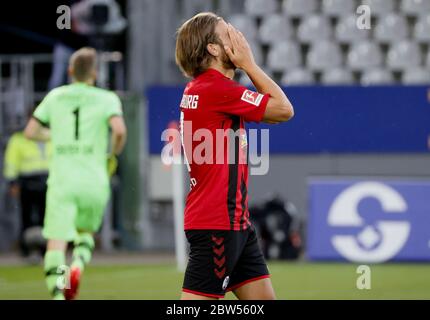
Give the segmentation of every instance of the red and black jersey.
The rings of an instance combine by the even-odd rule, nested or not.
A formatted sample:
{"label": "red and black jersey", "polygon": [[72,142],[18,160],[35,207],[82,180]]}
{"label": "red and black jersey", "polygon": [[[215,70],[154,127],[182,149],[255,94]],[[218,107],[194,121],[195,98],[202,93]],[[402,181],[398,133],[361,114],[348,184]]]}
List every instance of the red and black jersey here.
{"label": "red and black jersey", "polygon": [[185,230],[196,229],[229,230],[243,230],[249,227],[248,188],[247,138],[245,128],[245,122],[261,122],[269,99],[269,95],[264,95],[250,90],[226,77],[221,73],[213,69],[209,69],[189,82],[185,89],[181,104],[181,135],[184,151],[185,160],[189,169],[191,190],[187,196],[184,221]]}

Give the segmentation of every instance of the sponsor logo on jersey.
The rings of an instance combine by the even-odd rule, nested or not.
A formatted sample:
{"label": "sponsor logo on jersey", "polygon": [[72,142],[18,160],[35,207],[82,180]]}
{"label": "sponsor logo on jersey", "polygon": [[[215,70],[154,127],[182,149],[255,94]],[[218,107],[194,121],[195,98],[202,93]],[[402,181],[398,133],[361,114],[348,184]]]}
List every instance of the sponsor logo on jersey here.
{"label": "sponsor logo on jersey", "polygon": [[249,90],[245,90],[242,95],[241,100],[247,102],[256,106],[259,106],[262,99],[263,99],[263,95],[257,92],[256,92]]}

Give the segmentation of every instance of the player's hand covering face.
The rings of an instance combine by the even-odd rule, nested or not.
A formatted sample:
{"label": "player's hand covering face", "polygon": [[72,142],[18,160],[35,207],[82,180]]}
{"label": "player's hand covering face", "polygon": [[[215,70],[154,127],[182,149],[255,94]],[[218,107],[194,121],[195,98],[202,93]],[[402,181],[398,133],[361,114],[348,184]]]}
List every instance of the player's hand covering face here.
{"label": "player's hand covering face", "polygon": [[217,56],[216,55],[217,58],[222,64],[225,69],[236,69],[236,67],[232,61],[230,59],[225,50],[225,46],[231,46],[231,42],[227,31],[228,27],[227,23],[223,20],[221,19],[217,25],[216,27],[216,31],[215,31],[219,39],[219,41],[215,43],[218,47],[219,48],[219,52]]}
{"label": "player's hand covering face", "polygon": [[255,64],[255,63],[252,51],[248,42],[244,36],[240,31],[236,29],[229,23],[227,26],[227,33],[229,37],[231,45],[224,44],[224,48],[228,57],[234,65],[238,68],[245,70]]}

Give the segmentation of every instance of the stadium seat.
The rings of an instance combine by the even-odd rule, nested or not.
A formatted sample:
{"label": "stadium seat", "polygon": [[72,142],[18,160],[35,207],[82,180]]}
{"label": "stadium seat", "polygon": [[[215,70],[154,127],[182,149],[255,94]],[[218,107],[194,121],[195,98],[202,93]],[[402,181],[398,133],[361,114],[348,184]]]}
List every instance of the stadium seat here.
{"label": "stadium seat", "polygon": [[415,85],[426,84],[430,84],[430,71],[419,67],[417,68],[407,69],[402,75],[402,83],[406,85]]}
{"label": "stadium seat", "polygon": [[393,12],[395,8],[395,5],[394,0],[363,0],[362,3],[363,5],[367,5],[369,6],[371,10],[371,14],[380,17],[387,15],[389,13]]}
{"label": "stadium seat", "polygon": [[401,11],[406,14],[409,15],[415,16],[428,13],[430,12],[430,1],[428,0],[402,0],[400,6]]}
{"label": "stadium seat", "polygon": [[264,18],[260,27],[259,32],[259,39],[262,44],[275,44],[284,41],[288,39],[292,36],[294,30],[288,18],[285,16],[278,14],[269,15]]}
{"label": "stadium seat", "polygon": [[392,13],[380,18],[380,21],[376,24],[375,31],[375,38],[379,41],[383,43],[394,43],[406,38],[408,35],[408,25],[405,17],[397,14]]}
{"label": "stadium seat", "polygon": [[417,41],[422,42],[430,43],[430,13],[427,14],[419,17],[414,27],[414,37]]}
{"label": "stadium seat", "polygon": [[379,69],[374,69],[366,71],[362,74],[361,81],[360,81],[362,85],[384,85],[391,84],[395,81],[394,80],[393,74],[389,71],[385,69],[377,68]]}
{"label": "stadium seat", "polygon": [[378,44],[373,42],[365,41],[354,44],[350,49],[347,58],[347,63],[350,68],[357,71],[367,69],[373,68],[381,66],[383,59],[382,53],[380,48]]}
{"label": "stadium seat", "polygon": [[326,85],[332,85],[353,84],[354,82],[354,78],[352,72],[349,70],[341,68],[336,68],[327,71],[323,73],[322,78],[322,83]]}
{"label": "stadium seat", "polygon": [[268,55],[267,61],[267,65],[270,70],[277,71],[282,71],[298,67],[302,64],[301,57],[301,52],[300,47],[297,43],[288,41],[290,42],[281,42],[277,44],[270,48]]}
{"label": "stadium seat", "polygon": [[298,68],[284,73],[281,79],[281,84],[284,85],[308,85],[313,84],[315,83],[315,79],[313,74],[310,70],[306,69]]}
{"label": "stadium seat", "polygon": [[251,40],[256,39],[257,35],[257,29],[255,21],[252,17],[247,16],[247,15],[238,14],[236,15],[230,16],[227,22],[231,23],[232,25],[243,33],[248,40]]}
{"label": "stadium seat", "polygon": [[257,41],[252,40],[248,40],[248,41],[253,53],[255,61],[257,64],[262,65],[264,62],[263,52],[261,47]]}
{"label": "stadium seat", "polygon": [[351,43],[364,40],[369,37],[369,30],[362,30],[358,29],[356,25],[357,17],[354,13],[341,19],[337,24],[335,30],[335,36],[337,40],[341,43]]}
{"label": "stadium seat", "polygon": [[388,52],[387,59],[387,66],[391,69],[396,71],[419,66],[421,62],[421,54],[419,46],[415,43],[407,40],[404,40],[391,46]]}
{"label": "stadium seat", "polygon": [[317,7],[317,0],[284,0],[283,3],[283,12],[287,15],[293,17],[302,17],[310,14],[316,11]]}
{"label": "stadium seat", "polygon": [[329,41],[315,43],[311,48],[307,56],[307,64],[308,68],[318,71],[324,71],[333,68],[338,67],[342,65],[342,55],[341,51],[339,47],[336,43]]}
{"label": "stadium seat", "polygon": [[353,0],[323,0],[322,5],[322,10],[325,15],[333,17],[339,17],[351,14],[351,13],[355,13],[356,9],[355,1]]}
{"label": "stadium seat", "polygon": [[275,0],[245,0],[244,7],[246,14],[257,17],[260,16],[265,16],[265,15],[273,13],[277,11],[277,1]]}
{"label": "stadium seat", "polygon": [[318,14],[314,14],[304,18],[298,27],[297,36],[300,41],[304,43],[311,43],[327,39],[331,36],[331,26],[329,21],[327,17]]}

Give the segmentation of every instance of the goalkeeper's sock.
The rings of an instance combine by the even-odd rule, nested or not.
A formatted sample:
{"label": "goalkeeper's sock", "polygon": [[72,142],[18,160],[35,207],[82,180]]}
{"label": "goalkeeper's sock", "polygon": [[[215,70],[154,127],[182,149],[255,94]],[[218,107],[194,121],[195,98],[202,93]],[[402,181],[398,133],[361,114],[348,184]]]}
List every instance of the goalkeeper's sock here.
{"label": "goalkeeper's sock", "polygon": [[65,253],[60,250],[48,250],[45,254],[44,264],[45,278],[47,287],[53,299],[60,300],[64,300],[63,286],[65,282],[64,275],[66,270],[65,265]]}
{"label": "goalkeeper's sock", "polygon": [[94,241],[93,236],[89,233],[80,233],[77,237],[74,242],[73,256],[73,260],[71,268],[78,268],[82,272],[87,264],[89,264],[92,256],[92,252],[94,248]]}

